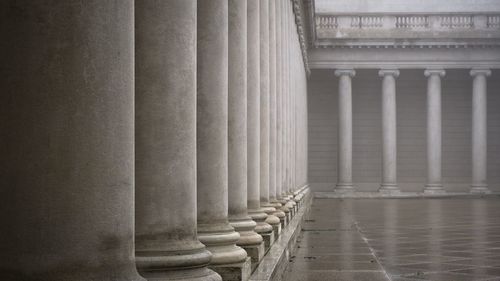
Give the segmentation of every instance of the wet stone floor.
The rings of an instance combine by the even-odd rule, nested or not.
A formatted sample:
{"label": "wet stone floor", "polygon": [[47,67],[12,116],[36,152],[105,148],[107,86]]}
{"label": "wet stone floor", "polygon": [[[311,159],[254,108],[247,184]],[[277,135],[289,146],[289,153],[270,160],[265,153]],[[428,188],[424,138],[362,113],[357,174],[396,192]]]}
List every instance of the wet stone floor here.
{"label": "wet stone floor", "polygon": [[387,280],[397,281],[426,280],[459,281],[463,280],[500,281],[500,197],[487,198],[408,199],[315,199],[298,238],[297,249],[291,258],[283,279],[287,281],[326,280],[370,281]]}

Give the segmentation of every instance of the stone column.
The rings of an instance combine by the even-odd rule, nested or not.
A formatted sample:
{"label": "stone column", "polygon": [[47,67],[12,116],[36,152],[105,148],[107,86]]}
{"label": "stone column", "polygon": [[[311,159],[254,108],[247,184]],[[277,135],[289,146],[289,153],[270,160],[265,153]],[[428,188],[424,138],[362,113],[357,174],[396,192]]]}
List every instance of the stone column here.
{"label": "stone column", "polygon": [[136,281],[143,280],[136,271],[134,256],[134,3],[130,0],[116,1],[84,1],[69,0],[48,2],[40,1],[4,1],[0,4],[3,45],[0,55],[2,63],[0,106],[0,150],[2,157],[0,168],[0,195],[2,199],[0,217],[2,228],[0,232],[0,280],[57,280]]}
{"label": "stone column", "polygon": [[260,53],[260,203],[262,208],[268,215],[266,222],[273,226],[275,237],[281,232],[280,222],[279,218],[273,215],[277,210],[270,204],[269,197],[269,163],[270,157],[269,153],[270,137],[270,100],[269,81],[270,83],[269,70],[269,0],[260,0],[259,11]]}
{"label": "stone column", "polygon": [[[284,171],[283,167],[284,141],[284,128],[283,124],[284,116],[284,89],[283,82],[284,84],[283,69],[284,44],[283,37],[283,0],[278,0],[276,1],[269,1],[275,3],[275,13],[276,21],[275,19],[276,37],[276,90],[277,124],[277,135],[276,139],[277,145],[276,154],[276,200],[282,206],[278,208],[285,213],[289,212],[288,208],[284,206],[286,202],[283,197],[284,190],[283,179]],[[281,226],[283,227],[287,224],[286,216],[280,216]]]}
{"label": "stone column", "polygon": [[251,258],[253,263],[258,263],[264,255],[263,237],[254,231],[256,224],[249,216],[247,212],[247,98],[247,1],[235,0],[228,0],[229,14],[229,28],[228,73],[229,77],[228,82],[228,174],[228,208],[230,224],[241,234],[237,244],[245,249]]}
{"label": "stone column", "polygon": [[445,191],[442,184],[441,169],[441,151],[442,147],[441,136],[441,77],[445,76],[445,71],[441,69],[427,69],[424,73],[427,78],[428,76],[427,93],[427,182],[425,186],[424,193],[435,194],[444,193]]}
{"label": "stone column", "polygon": [[269,5],[269,67],[270,103],[270,141],[269,180],[269,198],[270,206],[275,207],[275,212],[271,213],[275,216],[278,217],[282,226],[284,225],[285,213],[279,209],[283,206],[276,200],[278,199],[277,192],[277,115],[277,75],[276,70],[277,54],[278,50],[277,45],[276,22],[276,0],[270,0]]}
{"label": "stone column", "polygon": [[396,112],[396,79],[399,75],[399,70],[391,69],[384,69],[379,71],[379,76],[383,77],[382,88],[382,137],[383,141],[382,150],[383,157],[382,164],[382,183],[379,192],[388,193],[399,193],[399,188],[397,184],[397,138],[396,125],[397,121]]}
{"label": "stone column", "polygon": [[[212,256],[197,239],[196,190],[196,11],[197,5],[195,0],[176,0],[160,2],[152,0],[136,1],[135,8],[135,67],[136,81],[135,85],[136,123],[135,151],[136,155],[136,252],[137,266],[141,274],[148,279],[204,280],[221,280],[220,276],[206,267],[209,263]],[[178,40],[164,40],[164,38],[178,38]]]}
{"label": "stone column", "polygon": [[256,232],[262,235],[268,248],[273,241],[273,227],[266,222],[267,215],[260,205],[260,35],[259,15],[260,13],[260,1],[248,1],[247,20],[248,20],[247,37],[247,57],[248,61],[247,70],[247,138],[248,136],[247,146],[248,164],[247,169],[248,173],[247,177],[248,189],[248,212],[252,219],[257,222]]}
{"label": "stone column", "polygon": [[234,244],[239,240],[240,236],[228,222],[228,0],[198,0],[197,24],[198,28],[197,37],[197,160],[198,233],[200,241],[205,244],[213,256],[211,263],[213,269],[219,273],[226,281],[235,279],[226,271],[232,267],[241,267],[240,278],[249,274],[249,266],[244,266],[247,259],[247,252]]}
{"label": "stone column", "polygon": [[[222,280],[219,275],[206,268],[212,256],[198,240],[196,230],[196,71],[196,1],[175,0],[159,3],[147,0],[137,2],[135,6],[135,34],[136,114],[136,225],[136,245],[137,266],[142,275],[149,279],[212,280]],[[162,38],[181,38],[180,40],[166,41]],[[177,213],[181,208],[185,211]]]}
{"label": "stone column", "polygon": [[471,193],[490,193],[487,183],[487,77],[491,75],[491,71],[488,69],[472,69],[469,74],[473,77],[472,118],[472,178]]}
{"label": "stone column", "polygon": [[276,74],[276,55],[278,51],[276,33],[276,9],[275,5],[276,1],[269,1],[269,58],[270,96],[270,145],[269,149],[270,153],[269,168],[269,199],[272,204],[277,204],[276,187],[276,171],[277,173],[276,163],[277,151],[276,153],[277,145],[277,106],[276,97],[277,93]]}
{"label": "stone column", "polygon": [[335,192],[353,192],[355,189],[352,182],[352,89],[351,80],[355,75],[355,71],[352,69],[339,69],[335,71],[335,75],[339,77],[338,92],[338,110],[339,114],[338,121],[338,177],[337,184],[335,188]]}

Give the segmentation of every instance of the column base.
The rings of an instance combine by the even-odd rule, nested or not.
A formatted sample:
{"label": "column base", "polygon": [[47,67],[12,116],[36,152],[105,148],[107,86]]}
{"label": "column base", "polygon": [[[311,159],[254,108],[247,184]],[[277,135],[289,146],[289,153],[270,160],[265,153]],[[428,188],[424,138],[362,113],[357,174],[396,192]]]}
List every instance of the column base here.
{"label": "column base", "polygon": [[382,184],[378,191],[380,193],[386,195],[397,195],[401,193],[401,192],[397,184],[389,184],[386,183]]}
{"label": "column base", "polygon": [[274,238],[273,229],[271,225],[266,222],[268,215],[265,213],[260,209],[249,209],[248,212],[249,216],[255,221],[257,222],[257,227],[256,225],[255,231],[263,237],[265,248],[266,253],[273,241],[275,240],[270,238],[270,237]]}
{"label": "column base", "polygon": [[196,268],[198,269],[179,270],[175,270],[167,272],[163,271],[157,272],[151,272],[144,276],[147,280],[162,281],[169,281],[173,280],[184,281],[222,281],[222,276],[212,270],[208,268]]}
{"label": "column base", "polygon": [[340,193],[344,194],[347,193],[351,193],[355,192],[355,188],[353,184],[349,183],[338,183],[335,187],[334,192],[336,193]]}
{"label": "column base", "polygon": [[471,185],[471,188],[470,193],[473,194],[490,194],[492,193],[491,190],[489,190],[487,185]]}
{"label": "column base", "polygon": [[264,244],[263,237],[253,230],[257,227],[257,223],[249,217],[240,219],[230,218],[230,224],[240,235],[240,237],[236,244],[244,249],[247,253],[250,258],[251,258],[252,264],[258,264],[262,259],[264,255]]}
{"label": "column base", "polygon": [[157,242],[150,240],[142,239],[139,237],[136,244],[136,266],[141,276],[149,280],[167,281],[168,280],[189,280],[202,281],[206,280],[211,281],[221,281],[221,277],[218,274],[207,268],[213,255],[207,250],[205,245],[196,240],[178,240],[174,243],[170,243],[168,249],[164,249],[160,251],[156,250],[156,246],[161,242]]}
{"label": "column base", "polygon": [[233,264],[208,266],[209,268],[216,272],[221,276],[223,281],[247,281],[250,277],[252,271],[251,266],[251,259],[246,257],[246,260],[242,262]]}
{"label": "column base", "polygon": [[208,251],[212,253],[212,258],[210,262],[210,266],[235,264],[243,262],[247,259],[247,254],[245,250],[238,246],[236,244],[240,237],[239,233],[234,231],[234,228],[227,223],[221,223],[217,224],[198,224],[198,240],[205,245]]}
{"label": "column base", "polygon": [[442,184],[426,184],[423,193],[426,194],[437,195],[442,194],[446,194],[446,190],[444,188]]}

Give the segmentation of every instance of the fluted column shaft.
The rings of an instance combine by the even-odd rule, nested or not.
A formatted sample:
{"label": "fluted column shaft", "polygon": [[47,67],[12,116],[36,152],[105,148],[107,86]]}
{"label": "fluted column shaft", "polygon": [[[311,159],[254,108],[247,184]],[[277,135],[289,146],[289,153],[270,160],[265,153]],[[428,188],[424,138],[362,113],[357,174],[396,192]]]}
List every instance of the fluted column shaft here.
{"label": "fluted column shaft", "polygon": [[200,241],[206,245],[209,251],[213,254],[211,265],[222,265],[245,261],[247,255],[245,251],[235,245],[240,236],[228,223],[228,0],[198,0],[197,31],[197,152],[197,162],[198,232]]}
{"label": "fluted column shaft", "polygon": [[143,281],[136,271],[134,255],[134,4],[132,0],[114,1],[84,1],[68,0],[51,2],[37,1],[4,1],[0,3],[2,34],[2,75],[0,79],[0,131],[1,173],[0,186],[0,220],[2,227],[0,234],[0,280]]}
{"label": "fluted column shaft", "polygon": [[339,77],[338,92],[338,110],[339,114],[338,119],[338,179],[335,191],[340,192],[349,192],[354,190],[352,179],[352,89],[351,80],[355,75],[355,71],[351,69],[340,69],[335,71],[335,75]]}
{"label": "fluted column shaft", "polygon": [[487,77],[491,75],[491,71],[487,69],[474,69],[469,73],[473,78],[472,109],[472,178],[471,193],[489,193],[487,181]]}
{"label": "fluted column shaft", "polygon": [[399,75],[399,71],[387,69],[379,71],[379,76],[383,77],[382,86],[382,168],[382,183],[379,191],[384,192],[395,192],[399,191],[397,184],[397,139],[396,124],[397,120],[396,115],[396,79]]}
{"label": "fluted column shaft", "polygon": [[441,79],[445,74],[445,70],[435,69],[430,70],[426,70],[424,74],[428,77],[427,92],[427,183],[424,192],[429,193],[440,193],[444,192],[442,181],[441,165],[442,151],[442,130],[441,101]]}

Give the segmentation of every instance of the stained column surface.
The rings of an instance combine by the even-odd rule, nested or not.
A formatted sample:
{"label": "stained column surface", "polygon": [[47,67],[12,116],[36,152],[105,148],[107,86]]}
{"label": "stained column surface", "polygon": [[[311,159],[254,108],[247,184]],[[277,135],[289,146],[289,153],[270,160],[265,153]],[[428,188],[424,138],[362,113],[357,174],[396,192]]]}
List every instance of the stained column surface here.
{"label": "stained column surface", "polygon": [[261,244],[264,239],[254,231],[256,224],[249,216],[247,210],[247,99],[247,1],[235,0],[228,0],[229,18],[229,32],[228,69],[229,73],[228,88],[228,194],[229,201],[228,206],[229,218],[230,224],[241,234],[237,244],[244,247],[249,246],[256,246]]}
{"label": "stained column surface", "polygon": [[340,69],[335,71],[335,75],[339,77],[338,94],[338,110],[339,114],[338,129],[338,177],[337,184],[334,191],[341,192],[349,192],[354,191],[352,180],[352,91],[351,78],[355,75],[355,71],[351,69]]}
{"label": "stained column surface", "polygon": [[67,0],[48,3],[40,1],[5,1],[0,4],[3,47],[0,55],[2,58],[0,128],[3,133],[0,139],[1,164],[0,195],[3,200],[0,209],[0,243],[2,247],[0,254],[0,280],[135,280],[143,280],[136,271],[134,259],[134,27],[133,1],[81,1]]}
{"label": "stained column surface", "polygon": [[161,280],[221,280],[219,275],[206,268],[212,256],[197,239],[196,192],[196,10],[196,0],[176,0],[159,2],[151,0],[144,0],[135,3],[135,63],[136,85],[135,97],[136,129],[135,147],[136,159],[136,252],[137,266],[141,274],[148,279]]}
{"label": "stained column surface", "polygon": [[275,8],[276,1],[273,0],[269,1],[269,47],[268,45],[269,51],[269,93],[270,97],[269,101],[270,105],[270,118],[269,155],[269,198],[270,202],[275,203],[276,201],[276,159],[277,155],[276,151],[277,147],[277,112],[276,93],[277,89],[276,80],[276,56],[277,52],[276,29],[276,6]]}
{"label": "stained column surface", "polygon": [[270,89],[269,84],[270,82],[269,71],[269,5],[268,0],[260,0],[259,11],[260,53],[260,133],[260,198],[261,204],[269,204],[269,162],[270,158],[269,153],[270,131]]}
{"label": "stained column surface", "polygon": [[282,67],[282,56],[283,52],[282,35],[282,17],[281,0],[271,1],[275,3],[275,13],[276,21],[275,19],[276,37],[276,111],[277,120],[276,129],[276,196],[278,201],[282,200],[282,194],[283,190],[282,181],[282,164],[283,138],[282,134],[283,126],[283,101],[282,94],[283,90]]}
{"label": "stained column surface", "polygon": [[247,160],[248,165],[247,169],[248,173],[247,178],[248,209],[249,215],[257,222],[256,233],[267,233],[272,232],[272,227],[265,222],[267,215],[261,208],[260,203],[260,42],[260,21],[259,17],[260,11],[260,1],[247,1],[247,22],[248,26],[247,31],[247,84],[247,146]]}
{"label": "stained column surface", "polygon": [[445,76],[445,71],[440,69],[429,69],[424,72],[424,76],[428,77],[427,92],[427,182],[424,191],[426,193],[443,193],[444,189],[442,183],[442,174],[441,170],[442,166],[441,162],[442,154],[442,138],[441,91],[441,77]]}
{"label": "stained column surface", "polygon": [[396,109],[396,79],[399,75],[399,71],[394,69],[384,69],[379,71],[379,74],[382,78],[382,145],[382,183],[379,191],[392,193],[400,191],[397,184],[397,154]]}
{"label": "stained column surface", "polygon": [[491,75],[491,71],[487,69],[473,69],[470,73],[473,78],[472,109],[472,178],[471,193],[490,193],[487,182],[487,77]]}
{"label": "stained column surface", "polygon": [[240,236],[228,222],[228,0],[198,0],[197,29],[197,166],[197,197],[198,233],[200,241],[207,246],[208,250],[213,254],[211,265],[219,265],[241,262],[246,259],[246,252],[241,248],[235,245]]}

